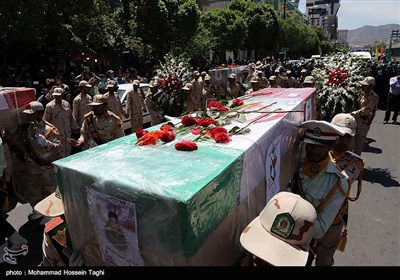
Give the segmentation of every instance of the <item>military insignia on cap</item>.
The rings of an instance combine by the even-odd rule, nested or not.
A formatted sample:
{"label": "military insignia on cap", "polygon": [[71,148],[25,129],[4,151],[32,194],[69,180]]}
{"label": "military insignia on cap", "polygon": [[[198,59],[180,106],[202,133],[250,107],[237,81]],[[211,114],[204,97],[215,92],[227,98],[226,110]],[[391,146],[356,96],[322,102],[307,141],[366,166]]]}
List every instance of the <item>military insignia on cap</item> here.
{"label": "military insignia on cap", "polygon": [[277,215],[273,223],[270,231],[286,239],[289,237],[292,232],[294,228],[295,224],[293,217],[288,213],[282,213]]}
{"label": "military insignia on cap", "polygon": [[347,117],[346,119],[345,117],[344,123],[346,127],[349,127],[351,122],[350,120],[351,119]]}
{"label": "military insignia on cap", "polygon": [[316,127],[313,131],[313,135],[317,137],[320,137],[321,133],[321,129],[318,127]]}

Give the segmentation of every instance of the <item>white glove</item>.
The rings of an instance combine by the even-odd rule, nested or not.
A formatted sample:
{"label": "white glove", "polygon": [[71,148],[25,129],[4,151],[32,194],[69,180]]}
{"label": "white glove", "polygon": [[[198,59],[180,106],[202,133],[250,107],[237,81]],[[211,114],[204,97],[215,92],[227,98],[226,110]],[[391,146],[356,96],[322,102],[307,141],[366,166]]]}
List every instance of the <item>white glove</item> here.
{"label": "white glove", "polygon": [[40,146],[44,148],[47,147],[47,141],[45,137],[41,134],[36,134],[36,138],[37,142]]}

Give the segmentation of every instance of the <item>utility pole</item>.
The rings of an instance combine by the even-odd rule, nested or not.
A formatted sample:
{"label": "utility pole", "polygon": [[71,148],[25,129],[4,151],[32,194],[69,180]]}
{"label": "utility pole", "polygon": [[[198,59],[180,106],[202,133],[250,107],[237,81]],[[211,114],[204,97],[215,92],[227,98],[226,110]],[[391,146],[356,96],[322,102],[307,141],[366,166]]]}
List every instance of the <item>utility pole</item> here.
{"label": "utility pole", "polygon": [[284,21],[286,17],[286,8],[287,0],[284,0]]}

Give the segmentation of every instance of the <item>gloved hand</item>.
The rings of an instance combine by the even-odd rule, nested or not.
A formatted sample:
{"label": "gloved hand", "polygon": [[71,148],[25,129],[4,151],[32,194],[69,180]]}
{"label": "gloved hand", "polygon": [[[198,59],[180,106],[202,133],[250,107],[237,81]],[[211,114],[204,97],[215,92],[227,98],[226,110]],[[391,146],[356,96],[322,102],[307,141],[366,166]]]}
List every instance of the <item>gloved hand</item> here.
{"label": "gloved hand", "polygon": [[44,148],[47,147],[47,141],[45,137],[46,136],[44,136],[41,134],[37,133],[36,136],[36,140],[39,145]]}

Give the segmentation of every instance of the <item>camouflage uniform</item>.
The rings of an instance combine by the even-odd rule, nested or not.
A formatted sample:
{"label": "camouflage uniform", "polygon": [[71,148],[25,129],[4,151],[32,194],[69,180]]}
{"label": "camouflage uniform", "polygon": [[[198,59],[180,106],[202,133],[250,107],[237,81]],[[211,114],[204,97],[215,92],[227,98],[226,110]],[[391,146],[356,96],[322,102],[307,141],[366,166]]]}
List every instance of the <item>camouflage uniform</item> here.
{"label": "camouflage uniform", "polygon": [[269,81],[265,78],[267,77],[260,77],[258,75],[256,79],[258,80],[259,87],[260,89],[267,88],[268,88],[270,84],[269,85]]}
{"label": "camouflage uniform", "polygon": [[105,94],[106,97],[107,95],[108,110],[111,111],[121,118],[121,121],[124,114],[125,114],[121,101],[119,97],[116,93],[113,92],[112,94]]}
{"label": "camouflage uniform", "polygon": [[192,89],[191,93],[193,104],[193,110],[191,111],[194,111],[200,108],[201,108],[202,102],[203,86],[203,82],[198,79],[193,79],[191,83],[192,83]]}
{"label": "camouflage uniform", "polygon": [[[106,143],[113,140],[124,136],[123,125],[122,120],[116,115],[112,112],[108,110],[104,116],[98,117],[91,111],[85,115],[85,119],[81,129],[81,138],[83,138],[85,143],[88,143],[89,148]],[[98,139],[96,139],[96,134],[98,134]]]}
{"label": "camouflage uniform", "polygon": [[205,81],[205,84],[203,88],[202,104],[202,108],[207,108],[208,100],[217,100],[218,98],[218,94],[216,86],[215,86],[210,83],[208,85]]}
{"label": "camouflage uniform", "polygon": [[354,152],[359,155],[362,153],[366,138],[370,128],[371,123],[375,115],[379,101],[379,96],[372,90],[367,94],[363,94],[360,101],[361,107],[360,109],[352,113],[352,114],[356,120],[357,126],[356,134],[354,138]]}
{"label": "camouflage uniform", "polygon": [[[55,176],[52,164],[52,161],[59,159],[62,149],[60,142],[56,139],[58,131],[52,124],[43,121],[39,122],[31,122],[18,126],[15,131],[7,130],[5,134],[5,138],[11,153],[12,168],[11,172],[12,176],[12,181],[15,193],[23,200],[28,202],[33,207],[40,201],[55,191],[56,185]],[[46,146],[44,147],[38,143],[38,133],[46,138]]]}
{"label": "camouflage uniform", "polygon": [[56,137],[61,141],[62,149],[61,156],[62,158],[70,155],[71,151],[71,145],[67,142],[67,138],[70,138],[72,130],[79,129],[76,122],[72,115],[72,112],[69,103],[63,99],[61,104],[57,104],[55,100],[53,100],[47,104],[46,107],[43,119],[48,122],[53,124],[59,131],[59,135]]}
{"label": "camouflage uniform", "polygon": [[239,95],[239,86],[237,82],[233,80],[232,83],[230,80],[229,83],[227,84],[227,88],[228,96],[230,96],[232,98],[237,98]]}
{"label": "camouflage uniform", "polygon": [[145,103],[151,115],[151,120],[152,118],[151,125],[153,126],[162,122],[162,109],[157,106],[157,105],[152,99],[153,94],[150,88],[145,96]]}
{"label": "camouflage uniform", "polygon": [[89,95],[80,93],[74,98],[73,103],[73,110],[72,112],[73,116],[77,123],[79,129],[82,125],[84,119],[84,115],[87,113],[91,111],[91,109],[88,104],[88,103],[92,102],[92,97]]}
{"label": "camouflage uniform", "polygon": [[128,94],[127,97],[127,112],[130,116],[131,126],[132,132],[137,132],[135,131],[143,127],[143,113],[144,103],[140,95],[141,93],[137,90],[132,89]]}

